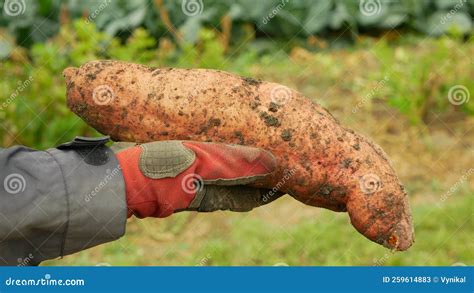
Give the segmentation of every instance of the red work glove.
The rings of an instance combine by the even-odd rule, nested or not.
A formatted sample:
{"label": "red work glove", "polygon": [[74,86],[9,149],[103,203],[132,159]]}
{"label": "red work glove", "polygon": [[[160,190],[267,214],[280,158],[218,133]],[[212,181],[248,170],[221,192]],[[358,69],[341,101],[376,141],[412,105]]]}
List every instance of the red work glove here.
{"label": "red work glove", "polygon": [[[276,168],[276,160],[271,153],[256,148],[236,145],[231,145],[185,141],[161,141],[138,145],[133,144],[129,147],[115,152],[119,161],[125,182],[127,203],[129,212],[129,217],[133,214],[140,218],[151,217],[166,217],[177,211],[188,210],[207,212],[218,210],[247,211],[278,198],[281,194],[274,195],[270,198],[266,195],[268,191],[244,186],[268,175]],[[116,144],[112,147],[116,149],[122,147]]]}

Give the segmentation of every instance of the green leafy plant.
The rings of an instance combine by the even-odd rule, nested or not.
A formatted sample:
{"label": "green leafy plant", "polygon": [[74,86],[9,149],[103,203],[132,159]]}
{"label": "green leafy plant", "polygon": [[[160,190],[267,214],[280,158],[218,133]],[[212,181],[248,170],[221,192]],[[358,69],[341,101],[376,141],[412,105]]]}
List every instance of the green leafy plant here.
{"label": "green leafy plant", "polygon": [[[65,88],[62,72],[67,66],[78,66],[91,60],[112,58],[162,67],[169,66],[223,68],[244,74],[246,66],[255,61],[256,55],[250,50],[246,53],[228,60],[224,53],[224,48],[214,30],[202,29],[196,45],[187,43],[180,49],[168,44],[156,48],[155,39],[143,28],[136,29],[125,42],[97,30],[94,24],[84,20],[78,20],[72,23],[62,26],[58,35],[46,42],[34,44],[31,49],[30,60],[19,60],[12,58],[2,61],[2,69],[0,73],[0,139],[2,145],[21,144],[44,149],[71,139],[76,135],[98,135],[95,131],[68,110],[65,101]],[[167,42],[162,38],[162,44]]]}
{"label": "green leafy plant", "polygon": [[[51,0],[37,1],[0,0],[0,6],[5,12],[0,14],[0,27],[4,27],[17,39],[17,44],[28,47],[37,42],[43,42],[60,31],[60,27],[71,19],[84,18],[108,35],[121,37],[122,41],[128,38],[136,28],[143,27],[157,40],[164,36],[182,39],[188,43],[195,43],[200,38],[199,33],[203,27],[211,28],[220,27],[224,18],[228,17],[232,23],[230,43],[239,43],[239,36],[245,34],[246,25],[253,27],[257,33],[258,39],[289,40],[295,37],[304,38],[316,34],[330,37],[332,32],[341,32],[347,29],[351,33],[345,35],[354,36],[363,31],[382,31],[394,28],[403,28],[437,36],[447,32],[454,27],[463,34],[471,34],[473,29],[472,16],[474,12],[474,0],[453,0],[399,1],[383,0],[371,1],[365,0],[355,1],[333,0],[322,1],[302,0],[265,0],[256,2],[251,0],[209,0],[199,1],[185,0],[181,1],[169,0],[139,0],[133,1],[119,0],[115,1],[105,0],[67,1]],[[15,2],[18,10],[10,11],[9,7]]]}
{"label": "green leafy plant", "polygon": [[[469,101],[469,97],[474,91],[474,69],[468,60],[473,53],[473,39],[462,43],[458,38],[447,36],[439,39],[426,39],[413,46],[417,49],[408,51],[402,47],[397,48],[390,46],[386,40],[379,41],[373,50],[379,61],[381,67],[380,76],[387,77],[386,90],[388,104],[395,107],[409,118],[412,123],[416,124],[428,121],[434,113],[460,109],[470,115],[474,115],[473,103]],[[456,93],[456,89],[462,90]],[[464,99],[462,102],[457,99]],[[454,95],[462,95],[457,97]]]}

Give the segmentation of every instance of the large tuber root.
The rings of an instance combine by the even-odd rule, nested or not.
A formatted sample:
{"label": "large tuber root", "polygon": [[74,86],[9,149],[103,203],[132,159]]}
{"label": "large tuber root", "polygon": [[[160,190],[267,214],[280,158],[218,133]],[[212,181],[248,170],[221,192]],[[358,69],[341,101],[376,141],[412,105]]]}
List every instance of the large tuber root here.
{"label": "large tuber root", "polygon": [[85,64],[79,68],[67,68],[64,72],[67,83],[68,106],[89,124],[101,132],[121,141],[146,142],[160,140],[189,140],[231,143],[260,147],[270,151],[277,157],[279,168],[272,177],[255,185],[259,187],[272,188],[277,187],[303,203],[336,211],[347,211],[354,226],[357,230],[371,240],[395,250],[406,250],[412,245],[414,238],[412,219],[405,191],[382,149],[366,138],[341,126],[328,111],[293,90],[279,84],[255,80],[216,70],[194,69],[150,68],[140,65],[115,61],[94,61]]}

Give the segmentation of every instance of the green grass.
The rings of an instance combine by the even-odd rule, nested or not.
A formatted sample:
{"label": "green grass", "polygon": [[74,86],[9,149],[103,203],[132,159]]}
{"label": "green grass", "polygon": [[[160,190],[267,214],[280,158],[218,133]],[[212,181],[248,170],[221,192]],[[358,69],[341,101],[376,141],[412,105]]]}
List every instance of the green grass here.
{"label": "green grass", "polygon": [[[121,240],[67,257],[63,260],[48,261],[45,265],[95,265],[104,263],[115,265],[268,265],[286,264],[291,266],[306,265],[361,265],[365,266],[380,265],[429,265],[443,265],[448,266],[458,263],[473,265],[473,243],[474,227],[472,218],[474,201],[471,195],[457,196],[449,199],[440,205],[432,202],[419,204],[413,207],[416,236],[416,243],[406,252],[392,252],[366,239],[354,230],[348,221],[347,214],[320,210],[319,216],[309,220],[303,217],[294,225],[276,224],[264,217],[241,214],[222,213],[224,222],[215,223],[211,215],[201,215],[199,220],[186,224],[191,214],[178,214],[168,219],[150,219],[139,222],[134,220],[129,226],[129,232]],[[210,225],[210,233],[196,236],[201,225]],[[284,224],[285,217],[291,221],[292,215],[285,215],[277,221]],[[179,234],[193,233],[192,241]],[[272,212],[272,205],[268,205],[265,212]],[[291,202],[288,198],[281,203]],[[278,219],[281,215],[275,214]]]}
{"label": "green grass", "polygon": [[394,265],[450,265],[456,262],[469,262],[473,259],[472,238],[474,231],[472,219],[473,205],[473,199],[465,197],[440,208],[430,205],[424,205],[414,208],[414,218],[416,225],[416,244],[406,253],[393,253],[369,241],[356,233],[348,222],[345,214],[335,215],[331,212],[325,210],[320,219],[301,223],[289,229],[282,230],[278,227],[266,225],[260,221],[246,220],[235,228],[230,239],[223,241],[217,237],[211,238],[210,243],[201,249],[201,255],[212,255],[212,265],[227,265],[231,264],[248,265],[272,265],[279,262],[283,262],[289,265],[373,265],[377,264]]}

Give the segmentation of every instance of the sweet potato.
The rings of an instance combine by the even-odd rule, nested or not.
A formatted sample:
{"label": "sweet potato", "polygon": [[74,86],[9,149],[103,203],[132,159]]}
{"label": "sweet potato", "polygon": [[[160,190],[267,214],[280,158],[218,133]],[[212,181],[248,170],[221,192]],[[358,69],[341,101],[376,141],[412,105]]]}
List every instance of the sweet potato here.
{"label": "sweet potato", "polygon": [[67,102],[70,109],[99,131],[118,141],[146,142],[160,140],[190,140],[234,143],[264,148],[272,152],[277,158],[280,167],[270,179],[257,183],[256,187],[277,188],[306,204],[336,211],[347,211],[354,227],[368,238],[391,249],[402,250],[409,248],[414,240],[412,220],[406,194],[383,150],[366,138],[341,126],[327,110],[295,91],[279,84],[247,78],[217,70],[197,69],[151,68],[140,65],[115,61],[92,61],[78,68],[67,68],[64,72],[67,84]]}

